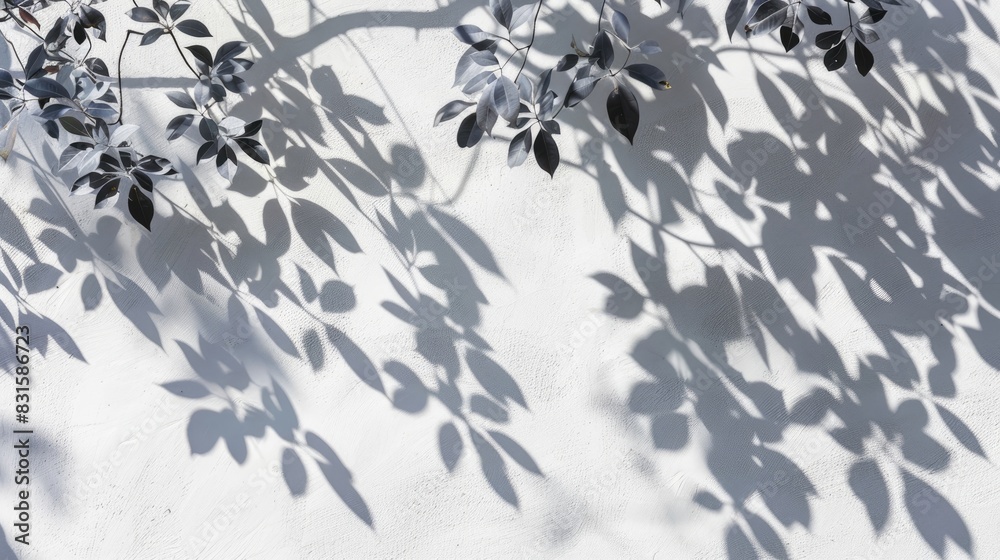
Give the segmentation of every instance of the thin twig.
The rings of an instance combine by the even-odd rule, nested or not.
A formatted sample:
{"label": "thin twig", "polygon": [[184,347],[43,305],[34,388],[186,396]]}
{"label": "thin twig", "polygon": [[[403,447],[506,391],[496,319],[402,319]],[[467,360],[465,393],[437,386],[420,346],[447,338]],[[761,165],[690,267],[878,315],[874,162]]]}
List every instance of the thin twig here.
{"label": "thin twig", "polygon": [[185,64],[189,69],[196,77],[200,77],[202,75],[194,69],[190,64],[187,59],[172,29],[170,29],[166,32],[168,32],[182,58]]}
{"label": "thin twig", "polygon": [[537,21],[541,11],[542,5],[544,4],[544,0],[539,0],[538,7],[532,23],[532,33],[528,44],[524,47],[526,52],[525,51],[524,57],[517,73],[514,79],[516,81],[521,74],[528,58],[530,51],[535,39],[537,28]]}
{"label": "thin twig", "polygon": [[122,85],[122,73],[121,69],[123,54],[129,39],[133,35],[142,35],[142,33],[128,29],[125,40],[123,42],[120,52],[118,61],[117,72],[119,91],[119,117],[113,124],[120,124],[122,121],[124,113],[124,99]]}

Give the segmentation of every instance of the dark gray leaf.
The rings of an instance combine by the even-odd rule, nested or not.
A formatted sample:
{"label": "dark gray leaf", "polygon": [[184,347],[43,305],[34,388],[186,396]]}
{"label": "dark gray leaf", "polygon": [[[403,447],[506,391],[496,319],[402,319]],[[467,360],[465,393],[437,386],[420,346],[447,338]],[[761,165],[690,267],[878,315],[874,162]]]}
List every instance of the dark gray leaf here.
{"label": "dark gray leaf", "polygon": [[186,20],[179,22],[175,25],[175,29],[190,36],[202,38],[203,37],[210,37],[212,36],[206,25],[197,20]]}
{"label": "dark gray leaf", "polygon": [[854,49],[856,66],[859,72],[863,76],[867,76],[874,64],[874,57],[870,50],[869,50],[860,40],[856,40],[854,44]]}
{"label": "dark gray leaf", "polygon": [[600,79],[595,77],[588,76],[576,80],[571,84],[568,91],[564,102],[567,107],[573,107],[581,102],[592,93]]}
{"label": "dark gray leaf", "polygon": [[830,71],[834,71],[844,66],[847,59],[847,52],[846,39],[841,41],[828,51],[824,57],[824,61],[826,68]]}
{"label": "dark gray leaf", "polygon": [[270,163],[268,154],[264,149],[261,143],[255,140],[247,138],[237,138],[236,142],[247,155],[258,162],[266,165]]}
{"label": "dark gray leaf", "polygon": [[670,84],[666,80],[665,74],[658,68],[652,65],[643,63],[628,65],[625,68],[629,76],[657,90],[665,90],[670,88]]}
{"label": "dark gray leaf", "polygon": [[607,101],[607,107],[609,119],[613,127],[624,136],[632,144],[638,128],[640,114],[637,100],[626,84],[616,81],[616,86],[609,95]]}
{"label": "dark gray leaf", "polygon": [[731,40],[744,15],[748,4],[748,0],[730,0],[725,16],[728,34]]}
{"label": "dark gray leaf", "polygon": [[44,77],[29,79],[24,85],[24,89],[29,93],[39,98],[71,98],[70,93],[58,82],[50,78]]}
{"label": "dark gray leaf", "polygon": [[168,140],[174,140],[182,136],[194,121],[195,115],[188,114],[177,116],[167,124]]}
{"label": "dark gray leaf", "polygon": [[523,164],[526,160],[531,149],[532,143],[532,139],[531,128],[522,131],[515,136],[510,143],[508,151],[508,166],[512,168]]}
{"label": "dark gray leaf", "polygon": [[74,117],[67,117],[58,118],[60,123],[64,129],[73,134],[81,136],[89,136],[88,131],[80,121]]}
{"label": "dark gray leaf", "polygon": [[577,64],[579,60],[579,56],[575,54],[567,54],[561,58],[557,65],[555,69],[560,72],[568,70],[574,68]]}
{"label": "dark gray leaf", "polygon": [[815,6],[807,6],[807,13],[810,20],[817,25],[828,25],[832,24],[832,18],[826,11],[819,7]]}
{"label": "dark gray leaf", "polygon": [[179,0],[172,5],[169,11],[170,18],[175,21],[181,18],[191,5],[189,1],[185,0]]}
{"label": "dark gray leaf", "polygon": [[127,13],[131,19],[138,22],[149,23],[156,23],[160,21],[160,19],[157,13],[151,9],[142,7],[134,7]]}
{"label": "dark gray leaf", "polygon": [[560,159],[558,147],[551,133],[544,130],[540,130],[534,143],[534,153],[536,161],[541,169],[549,173],[552,178],[559,164]]}

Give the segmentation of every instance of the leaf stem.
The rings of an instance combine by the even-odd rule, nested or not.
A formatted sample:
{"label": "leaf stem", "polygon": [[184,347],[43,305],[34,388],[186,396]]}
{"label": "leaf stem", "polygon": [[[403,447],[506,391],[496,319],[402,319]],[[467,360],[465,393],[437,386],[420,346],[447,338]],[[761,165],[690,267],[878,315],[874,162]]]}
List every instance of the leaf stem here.
{"label": "leaf stem", "polygon": [[526,51],[514,80],[516,82],[523,70],[529,55],[535,39],[537,28],[537,21],[541,11],[542,5],[544,4],[544,0],[539,0],[538,5],[532,24],[532,30],[531,37],[528,44],[524,47]]}
{"label": "leaf stem", "polygon": [[117,73],[119,90],[119,117],[113,124],[118,124],[122,123],[124,112],[124,100],[122,84],[122,73],[121,68],[123,55],[129,39],[133,35],[144,35],[138,31],[128,30],[119,54],[117,69]]}
{"label": "leaf stem", "polygon": [[185,64],[189,69],[196,77],[200,77],[200,73],[195,70],[190,64],[187,59],[174,33],[173,29],[168,29],[167,33],[169,34],[175,45]]}

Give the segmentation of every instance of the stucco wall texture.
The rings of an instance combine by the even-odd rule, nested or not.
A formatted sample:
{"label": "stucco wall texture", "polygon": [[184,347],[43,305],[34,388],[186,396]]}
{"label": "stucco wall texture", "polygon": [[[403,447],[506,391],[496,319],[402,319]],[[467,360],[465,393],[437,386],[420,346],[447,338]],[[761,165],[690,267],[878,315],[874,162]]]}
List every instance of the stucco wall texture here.
{"label": "stucco wall texture", "polygon": [[[995,558],[1000,556],[997,396],[1000,391],[1000,204],[997,4],[956,0],[918,4],[883,24],[874,73],[828,72],[811,44],[786,55],[775,38],[725,38],[722,4],[697,1],[683,19],[653,2],[623,3],[635,37],[657,39],[665,51],[652,57],[674,87],[665,93],[639,88],[642,121],[633,147],[607,127],[603,89],[569,115],[558,138],[564,161],[552,180],[532,163],[508,170],[503,140],[461,151],[455,144],[455,121],[432,127],[436,109],[462,94],[451,86],[462,46],[450,32],[459,23],[491,24],[483,1],[222,0],[196,3],[190,12],[213,30],[210,46],[242,37],[253,45],[252,92],[229,109],[239,118],[265,118],[262,136],[274,166],[246,165],[229,186],[209,164],[195,166],[193,140],[167,144],[162,129],[176,111],[162,92],[191,84],[174,50],[162,44],[130,50],[123,65],[126,110],[141,117],[140,143],[171,155],[184,179],[160,183],[151,235],[128,219],[123,206],[94,212],[92,197],[70,197],[63,177],[48,171],[55,152],[36,125],[27,125],[0,175],[5,324],[28,324],[33,332],[31,545],[14,543],[14,407],[0,406],[5,432],[0,457],[0,522],[8,556],[24,559],[439,558]],[[548,66],[595,27],[597,2],[545,2],[528,72]],[[108,60],[128,27],[126,1],[100,4],[110,21]],[[12,371],[13,335],[0,337],[0,360]],[[0,402],[13,402],[13,377],[3,376]]]}

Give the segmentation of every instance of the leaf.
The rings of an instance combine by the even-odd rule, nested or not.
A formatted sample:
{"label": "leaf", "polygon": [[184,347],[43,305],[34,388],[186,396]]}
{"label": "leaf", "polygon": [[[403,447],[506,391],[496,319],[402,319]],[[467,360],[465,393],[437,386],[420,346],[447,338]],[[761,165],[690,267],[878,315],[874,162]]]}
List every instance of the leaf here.
{"label": "leaf", "polygon": [[36,18],[29,12],[23,8],[19,8],[18,12],[20,17],[23,21],[36,27],[36,29],[40,30],[40,25]]}
{"label": "leaf", "polygon": [[512,32],[530,20],[535,11],[536,7],[534,3],[530,3],[519,7],[514,10],[508,29],[508,30]]}
{"label": "leaf", "polygon": [[859,24],[854,26],[855,35],[859,41],[868,44],[874,43],[880,39],[878,33],[874,30],[862,28]]}
{"label": "leaf", "polygon": [[786,51],[787,52],[791,51],[800,41],[799,35],[795,33],[792,27],[785,25],[780,28],[780,36],[782,44]]}
{"label": "leaf", "polygon": [[789,11],[789,6],[786,2],[779,0],[768,0],[757,5],[757,9],[752,13],[744,29],[746,33],[747,37],[764,34],[768,33],[781,26],[785,21]]}
{"label": "leaf", "polygon": [[221,176],[231,181],[238,167],[236,154],[232,147],[228,144],[224,144],[218,152],[216,158],[216,167]]}
{"label": "leaf", "polygon": [[192,45],[192,46],[185,47],[194,55],[196,59],[207,67],[211,67],[213,64],[213,59],[209,50],[205,47],[201,45]]}
{"label": "leaf", "polygon": [[731,0],[726,12],[725,17],[729,38],[731,39],[744,15],[748,4],[748,0]]}
{"label": "leaf", "polygon": [[224,61],[232,59],[243,53],[249,47],[249,43],[242,41],[231,41],[222,45],[217,51],[215,57],[215,63],[218,64]]}
{"label": "leaf", "polygon": [[203,117],[199,124],[199,132],[205,141],[214,141],[218,138],[219,132],[217,123],[209,117]]}
{"label": "leaf", "polygon": [[153,188],[153,183],[151,178],[146,174],[142,172],[137,170],[133,170],[131,174],[132,177],[137,186],[148,192],[152,192]]}
{"label": "leaf", "polygon": [[165,28],[157,27],[145,33],[140,41],[141,46],[152,44],[158,39],[166,33]]}
{"label": "leaf", "polygon": [[839,42],[843,33],[843,30],[836,30],[832,31],[829,31],[818,34],[816,38],[816,46],[825,50],[829,49]]}
{"label": "leaf", "polygon": [[613,127],[625,137],[632,144],[638,128],[640,114],[637,100],[626,84],[620,83],[616,80],[615,87],[607,98],[607,108],[609,119]]}
{"label": "leaf", "polygon": [[625,68],[629,76],[657,90],[665,90],[671,87],[664,74],[660,69],[652,65],[643,63],[628,65]]}
{"label": "leaf", "polygon": [[200,38],[212,36],[206,25],[197,20],[186,20],[179,22],[175,25],[175,29],[190,36]]}
{"label": "leaf", "polygon": [[525,162],[531,149],[532,143],[532,138],[531,129],[528,128],[515,135],[510,144],[508,150],[508,166],[511,168],[519,166]]}
{"label": "leaf", "polygon": [[832,17],[824,10],[816,6],[807,6],[807,13],[810,20],[817,25],[828,25],[832,24]]}
{"label": "leaf", "polygon": [[520,97],[517,86],[511,79],[505,76],[500,76],[497,81],[493,84],[492,91],[492,105],[496,110],[499,117],[509,122],[516,118],[519,112],[520,102],[519,104]]}
{"label": "leaf", "polygon": [[510,0],[490,0],[489,4],[492,12],[498,23],[509,29],[513,14],[513,8]]}
{"label": "leaf", "polygon": [[74,117],[67,117],[58,118],[60,123],[64,129],[73,134],[81,136],[89,136],[88,131],[80,121]]}
{"label": "leaf", "polygon": [[39,98],[71,98],[70,93],[58,82],[53,79],[45,77],[29,79],[24,85],[24,90]]}
{"label": "leaf", "polygon": [[170,18],[175,21],[179,20],[183,15],[191,6],[190,2],[186,0],[179,0],[171,6],[169,12]]}
{"label": "leaf", "polygon": [[164,0],[153,0],[153,4],[156,11],[161,17],[166,18],[169,12],[169,4]]}
{"label": "leaf", "polygon": [[477,116],[473,114],[465,118],[459,127],[457,137],[459,147],[464,148],[474,147],[482,138],[483,132],[477,123]]}
{"label": "leaf", "polygon": [[247,138],[237,138],[236,142],[247,155],[257,162],[267,165],[270,163],[269,157],[267,153],[260,142],[256,140]]}
{"label": "leaf", "polygon": [[854,44],[855,63],[859,73],[863,76],[867,76],[874,64],[874,57],[870,50],[859,40],[856,40]]}
{"label": "leaf", "polygon": [[25,67],[25,77],[29,79],[31,78],[41,71],[47,58],[47,54],[44,44],[37,46],[29,55]]}
{"label": "leaf", "polygon": [[121,182],[120,178],[105,175],[106,182],[102,188],[97,193],[95,201],[95,209],[101,209],[113,205],[117,200],[118,196],[118,192]]}
{"label": "leaf", "polygon": [[557,64],[555,70],[560,72],[568,70],[574,68],[577,64],[579,60],[579,56],[575,54],[568,54],[563,56]]}
{"label": "leaf", "polygon": [[473,106],[474,103],[460,100],[456,100],[450,102],[440,109],[435,116],[434,127],[441,123],[452,119],[459,115],[469,107]]}
{"label": "leaf", "polygon": [[156,12],[149,8],[139,7],[135,7],[130,10],[127,13],[131,19],[138,22],[149,23],[157,23],[161,20]]}
{"label": "leaf", "polygon": [[877,23],[883,19],[887,13],[887,11],[882,9],[876,8],[871,8],[866,11],[858,21],[860,23],[870,24],[873,23]]}
{"label": "leaf", "polygon": [[487,135],[492,135],[492,129],[495,125],[498,115],[497,111],[493,103],[493,86],[496,82],[485,88],[479,100],[476,111],[476,116],[477,124]]}
{"label": "leaf", "polygon": [[138,125],[130,124],[123,124],[116,128],[109,139],[109,144],[113,146],[119,146],[139,130]]}
{"label": "leaf", "polygon": [[824,57],[824,61],[826,68],[830,71],[834,71],[844,66],[847,59],[847,52],[846,39],[841,41],[835,46],[828,51]]}
{"label": "leaf", "polygon": [[246,138],[251,137],[255,135],[261,130],[262,126],[262,119],[258,119],[258,120],[248,123],[244,126],[243,131],[239,136]]}
{"label": "leaf", "polygon": [[614,63],[615,54],[612,41],[608,33],[602,30],[595,39],[591,60],[595,59],[599,67],[603,69],[607,69]]}
{"label": "leaf", "polygon": [[479,50],[484,50],[496,42],[497,36],[483,31],[482,29],[474,25],[462,25],[455,28],[453,32],[458,39],[462,42],[470,45]]}
{"label": "leaf", "polygon": [[128,201],[128,208],[131,215],[139,224],[143,225],[146,229],[151,231],[151,223],[154,213],[153,201],[148,197],[137,187],[133,186],[130,190]]}
{"label": "leaf", "polygon": [[184,92],[176,91],[166,92],[166,96],[176,105],[181,108],[190,109],[197,109],[196,105],[189,95]]}
{"label": "leaf", "polygon": [[623,42],[627,43],[629,39],[630,29],[630,24],[626,16],[621,12],[612,8],[611,24],[615,33]]}
{"label": "leaf", "polygon": [[554,173],[559,164],[559,152],[558,147],[551,133],[545,130],[540,130],[534,143],[534,153],[536,161],[541,169],[549,173],[550,177],[554,177]]}
{"label": "leaf", "polygon": [[600,78],[589,76],[574,80],[568,89],[564,103],[568,107],[572,107],[580,103],[593,92]]}
{"label": "leaf", "polygon": [[217,153],[217,147],[216,143],[213,139],[212,141],[208,141],[202,144],[197,153],[196,160],[199,164],[202,160],[214,157]]}

